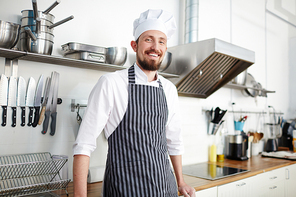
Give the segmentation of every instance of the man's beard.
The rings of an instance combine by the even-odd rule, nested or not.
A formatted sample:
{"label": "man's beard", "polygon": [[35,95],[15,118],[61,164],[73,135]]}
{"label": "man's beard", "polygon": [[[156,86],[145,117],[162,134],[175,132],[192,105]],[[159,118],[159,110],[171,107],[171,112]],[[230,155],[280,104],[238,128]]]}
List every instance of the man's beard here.
{"label": "man's beard", "polygon": [[159,69],[162,62],[161,60],[158,64],[155,60],[148,60],[144,58],[145,59],[141,60],[138,55],[137,57],[137,62],[139,63],[139,67],[140,65],[144,70],[155,71]]}

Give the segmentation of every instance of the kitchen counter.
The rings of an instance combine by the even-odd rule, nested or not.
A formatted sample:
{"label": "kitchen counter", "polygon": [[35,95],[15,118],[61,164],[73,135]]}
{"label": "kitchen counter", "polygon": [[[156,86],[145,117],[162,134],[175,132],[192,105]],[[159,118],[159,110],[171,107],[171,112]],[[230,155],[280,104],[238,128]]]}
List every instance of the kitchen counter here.
{"label": "kitchen counter", "polygon": [[[225,162],[217,162],[217,164],[226,166],[231,167],[245,169],[250,171],[248,172],[216,180],[213,181],[200,178],[192,177],[193,176],[184,175],[185,182],[191,186],[197,191],[205,189],[212,187],[217,186],[236,181],[249,177],[265,172],[273,170],[279,168],[294,164],[296,163],[296,161],[281,159],[262,157],[260,155],[254,156],[250,159],[245,161],[240,161],[225,159]],[[94,183],[88,184],[88,197],[98,197],[102,196],[101,194],[102,186],[102,182],[97,182],[99,183]],[[70,197],[73,196],[73,183],[71,182],[68,187],[68,192]],[[62,197],[66,197],[65,191],[57,191],[54,193],[61,195]]]}

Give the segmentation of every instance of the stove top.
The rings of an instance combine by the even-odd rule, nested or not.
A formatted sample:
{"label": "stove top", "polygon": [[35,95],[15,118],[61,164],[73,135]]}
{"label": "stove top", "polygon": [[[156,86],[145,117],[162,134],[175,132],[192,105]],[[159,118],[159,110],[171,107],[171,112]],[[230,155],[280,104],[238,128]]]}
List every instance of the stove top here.
{"label": "stove top", "polygon": [[248,170],[241,169],[224,166],[217,164],[199,163],[200,164],[195,164],[191,165],[183,166],[183,174],[184,174],[200,178],[202,178],[210,180],[215,180],[223,178],[230,176],[236,175],[242,173],[248,172]]}

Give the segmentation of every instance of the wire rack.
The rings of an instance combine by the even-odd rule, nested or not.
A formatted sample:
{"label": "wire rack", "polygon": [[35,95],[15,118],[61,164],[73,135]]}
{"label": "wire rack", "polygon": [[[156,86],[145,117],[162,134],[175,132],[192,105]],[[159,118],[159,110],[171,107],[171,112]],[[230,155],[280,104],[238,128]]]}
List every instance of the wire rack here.
{"label": "wire rack", "polygon": [[38,153],[26,154],[14,155],[0,156],[0,196],[21,196],[51,191],[62,189],[66,189],[65,190],[68,195],[66,188],[70,181],[70,179],[62,180],[60,176],[59,172],[68,160],[66,159],[53,159],[50,153],[47,152],[43,153]]}

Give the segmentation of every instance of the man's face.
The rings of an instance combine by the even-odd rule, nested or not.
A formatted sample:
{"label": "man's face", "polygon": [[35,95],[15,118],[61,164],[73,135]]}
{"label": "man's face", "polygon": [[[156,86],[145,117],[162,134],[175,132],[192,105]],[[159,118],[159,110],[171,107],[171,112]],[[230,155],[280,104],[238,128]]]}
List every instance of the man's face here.
{"label": "man's face", "polygon": [[138,39],[138,43],[134,42],[133,40],[131,44],[133,49],[136,53],[137,59],[137,64],[144,69],[147,70],[153,71],[158,70],[163,59],[166,51],[167,49],[167,38],[165,34],[159,31],[155,30],[149,30],[143,33],[142,33]]}

